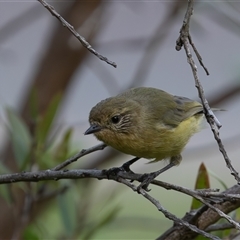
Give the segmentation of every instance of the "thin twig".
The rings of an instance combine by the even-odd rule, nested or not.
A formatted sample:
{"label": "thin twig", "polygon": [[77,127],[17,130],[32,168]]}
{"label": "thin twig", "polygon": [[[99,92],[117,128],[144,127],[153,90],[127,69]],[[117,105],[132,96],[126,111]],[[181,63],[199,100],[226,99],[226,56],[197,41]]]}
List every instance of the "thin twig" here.
{"label": "thin twig", "polygon": [[[236,229],[240,230],[240,224],[232,219],[231,217],[227,215],[223,212],[211,204],[207,201],[203,199],[200,195],[201,194],[205,195],[203,190],[196,191],[182,187],[178,186],[172,186],[171,190],[172,189],[174,189],[182,192],[186,194],[191,196],[200,201],[211,209],[218,213],[219,215],[220,216],[224,218],[230,223],[235,226]],[[155,180],[151,183],[158,185],[159,185],[163,182]],[[210,191],[206,191],[206,193],[208,192]]]}
{"label": "thin twig", "polygon": [[152,203],[159,211],[163,213],[165,217],[171,220],[176,224],[182,225],[197,233],[210,239],[218,240],[221,239],[216,236],[214,236],[204,231],[197,228],[196,226],[189,223],[178,218],[174,215],[165,209],[160,203],[160,202],[147,193],[146,191],[142,189],[138,190],[137,187],[125,179],[121,178],[118,178],[117,181],[124,184],[129,187],[134,191],[141,194],[141,195]]}
{"label": "thin twig", "polygon": [[[36,172],[30,172],[10,174],[5,174],[0,176],[0,184],[7,183],[11,183],[24,181],[29,182],[35,182],[45,180],[73,179],[86,178],[109,179],[115,180],[119,178],[119,177],[123,179],[139,180],[142,175],[129,172],[129,173],[124,172],[120,172],[114,177],[110,176],[103,170],[84,170],[81,169],[77,170],[64,170],[60,171],[52,170],[48,170]],[[200,201],[216,212],[222,217],[224,218],[232,224],[238,229],[240,229],[240,225],[230,217],[217,208],[212,205],[205,200],[195,192],[191,190],[185,191],[187,190],[183,188],[178,186],[172,188],[174,189],[192,196]],[[158,181],[154,180],[153,183],[158,183]],[[96,150],[96,146],[92,149]],[[169,189],[169,184],[167,184],[167,185]],[[88,151],[89,154],[89,150]]]}
{"label": "thin twig", "polygon": [[240,230],[240,224],[232,219],[232,218],[220,210],[219,209],[208,202],[201,197],[196,194],[194,194],[193,197],[198,200],[200,201],[211,209],[218,213],[219,215],[220,216],[224,218],[230,223],[234,226],[235,226],[236,229]]}
{"label": "thin twig", "polygon": [[208,70],[203,63],[203,62],[202,58],[197,49],[195,46],[195,45],[192,41],[192,39],[190,35],[190,33],[188,37],[189,41],[189,42],[193,49],[197,57],[200,64],[203,68],[208,76],[209,75],[210,75]]}
{"label": "thin twig", "polygon": [[191,16],[193,12],[193,0],[189,0],[188,2],[188,6],[183,23],[183,24],[180,31],[180,35],[178,39],[177,40],[177,45],[175,49],[180,50],[182,45],[183,45],[187,56],[187,60],[191,67],[192,71],[195,81],[195,85],[198,90],[199,96],[202,102],[204,110],[205,115],[208,122],[214,135],[214,137],[218,144],[220,152],[221,152],[223,156],[227,166],[229,169],[231,173],[235,178],[238,183],[240,184],[240,178],[237,171],[233,167],[222,142],[219,136],[220,136],[219,130],[218,130],[221,126],[221,124],[217,118],[213,113],[204,94],[204,91],[199,79],[197,72],[197,67],[193,59],[190,48],[189,44],[191,43],[194,48],[195,48],[189,33],[189,25]]}
{"label": "thin twig", "polygon": [[191,45],[198,59],[200,64],[203,68],[205,71],[207,75],[209,75],[209,71],[208,70],[203,63],[202,58],[194,44],[191,39],[191,37],[189,33],[190,21],[191,16],[193,13],[193,1],[188,1],[188,4],[186,13],[184,18],[182,27],[180,31],[180,35],[176,42],[176,50],[179,52],[184,44],[182,40],[182,36],[184,33],[186,38],[187,37],[188,38]]}
{"label": "thin twig", "polygon": [[[0,184],[6,184],[18,182],[34,182],[50,180],[69,179],[91,178],[104,179],[109,179],[111,176],[106,175],[106,170],[86,169],[64,170],[60,170],[64,167],[75,161],[79,158],[85,155],[90,153],[101,149],[101,145],[97,145],[93,147],[86,150],[83,150],[71,158],[56,167],[55,167],[50,170],[46,170],[35,172],[24,172],[20,173],[4,174],[0,175]],[[218,199],[232,201],[238,201],[240,198],[240,194],[216,193],[219,189],[193,190],[180,186],[157,180],[152,180],[151,184],[162,187],[168,190],[174,190],[188,195],[194,197],[194,195],[198,195],[204,198],[208,198],[210,200]],[[120,172],[118,175],[123,178],[131,180],[137,180],[141,179],[142,174],[133,173],[129,172]]]}
{"label": "thin twig", "polygon": [[209,232],[214,231],[225,230],[229,229],[233,229],[233,225],[229,223],[224,223],[220,224],[215,224],[210,226],[205,229],[205,231]]}
{"label": "thin twig", "polygon": [[72,157],[68,159],[62,163],[51,169],[54,171],[58,171],[62,169],[68,165],[76,161],[83,156],[84,156],[91,153],[99,150],[103,150],[103,149],[108,146],[105,144],[99,144],[97,145],[92,147],[88,149],[83,149],[78,153]]}
{"label": "thin twig", "polygon": [[116,68],[117,66],[117,64],[116,63],[109,60],[105,57],[100,54],[95,50],[92,47],[86,40],[86,39],[79,34],[72,25],[67,22],[54,8],[54,7],[50,5],[44,0],[36,0],[38,1],[54,16],[61,22],[64,27],[65,27],[79,40],[83,46],[93,54],[99,58],[100,60],[104,61],[109,64]]}
{"label": "thin twig", "polygon": [[[219,202],[226,200],[231,201],[240,200],[240,194],[233,194],[217,193],[215,193],[219,191],[219,189],[208,189],[204,190],[202,189],[198,190],[194,190],[172,184],[165,182],[157,180],[154,180],[150,183],[157,186],[160,186],[168,190],[174,190],[185,194],[194,197],[195,194],[204,198],[207,198],[212,201],[216,200]],[[136,179],[131,179],[134,180]]]}

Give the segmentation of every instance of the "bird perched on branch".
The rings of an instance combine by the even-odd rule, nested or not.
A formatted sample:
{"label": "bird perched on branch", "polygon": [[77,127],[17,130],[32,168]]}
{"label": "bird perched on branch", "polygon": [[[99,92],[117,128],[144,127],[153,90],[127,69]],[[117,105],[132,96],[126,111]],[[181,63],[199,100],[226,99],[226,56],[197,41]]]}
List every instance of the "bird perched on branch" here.
{"label": "bird perched on branch", "polygon": [[90,112],[89,118],[90,126],[84,135],[93,133],[99,140],[123,153],[132,155],[137,157],[136,159],[142,158],[153,159],[154,162],[170,158],[169,164],[163,168],[155,172],[148,174],[139,187],[147,186],[156,176],[170,168],[180,163],[182,159],[181,153],[192,135],[200,130],[203,117],[203,106],[199,102],[183,97],[172,95],[160,89],[145,87],[131,88],[125,92],[113,97],[108,98],[98,103]]}

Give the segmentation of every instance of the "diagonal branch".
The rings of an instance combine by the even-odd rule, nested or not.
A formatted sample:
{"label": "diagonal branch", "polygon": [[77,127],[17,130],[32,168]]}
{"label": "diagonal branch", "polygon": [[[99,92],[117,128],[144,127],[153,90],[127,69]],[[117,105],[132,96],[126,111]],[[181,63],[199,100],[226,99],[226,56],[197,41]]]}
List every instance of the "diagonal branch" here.
{"label": "diagonal branch", "polygon": [[177,224],[185,226],[189,229],[201,235],[210,239],[217,240],[221,239],[208,233],[204,231],[197,228],[196,226],[189,223],[188,222],[178,218],[174,215],[165,209],[160,203],[160,202],[147,193],[146,191],[142,189],[138,190],[137,187],[125,179],[121,178],[119,178],[118,181],[119,182],[124,184],[129,187],[134,191],[141,194],[141,195],[152,203],[159,211],[163,213],[165,217],[173,221],[174,221],[175,224]]}
{"label": "diagonal branch", "polygon": [[[48,170],[36,172],[28,172],[9,174],[5,174],[0,176],[0,184],[7,183],[12,183],[24,181],[27,182],[35,182],[48,180],[71,179],[89,178],[106,179],[110,179],[124,184],[131,188],[132,190],[137,191],[137,187],[130,182],[126,180],[127,178],[132,179],[138,180],[141,175],[132,173],[121,172],[117,175],[108,175],[105,170],[85,170],[79,169],[77,170],[62,170],[58,171]],[[213,236],[199,229],[195,226],[178,218],[163,208],[159,202],[148,194],[144,190],[140,189],[140,194],[154,204],[158,209],[160,211],[168,218],[178,224],[183,225],[195,232],[211,239],[220,239]]]}
{"label": "diagonal branch", "polygon": [[[195,81],[195,85],[198,90],[200,99],[201,99],[203,106],[205,115],[208,122],[219,147],[219,149],[223,156],[227,166],[230,170],[231,174],[234,176],[238,183],[240,183],[240,178],[237,171],[233,167],[222,142],[222,141],[219,136],[220,136],[219,130],[218,130],[221,126],[221,124],[213,113],[211,109],[205,96],[204,91],[199,79],[197,72],[197,67],[193,59],[190,48],[190,45],[194,46],[193,49],[197,49],[193,43],[189,33],[189,29],[190,19],[193,12],[193,0],[188,0],[188,6],[186,14],[180,31],[180,35],[178,39],[177,40],[177,45],[175,49],[180,50],[182,45],[183,45],[186,53],[188,63],[190,64]],[[199,55],[198,51],[197,53],[197,57]]]}
{"label": "diagonal branch", "polygon": [[[0,176],[0,184],[12,183],[19,182],[34,182],[50,180],[69,179],[91,178],[104,179],[109,179],[120,182],[126,185],[136,191],[137,187],[129,182],[127,179],[140,181],[142,174],[136,174],[132,172],[123,172],[121,171],[116,174],[108,174],[109,171],[103,170],[97,170],[93,169],[89,170],[78,169],[76,170],[58,170],[60,171],[52,170],[47,170],[36,172],[28,172],[9,174],[5,174]],[[187,191],[185,188],[154,180],[153,184],[165,187],[167,189],[173,189],[187,194],[197,199],[214,211],[220,216],[226,219],[230,223],[236,227],[234,228],[240,229],[239,224],[230,217],[218,208],[214,206],[208,202],[211,198],[207,201],[203,199],[205,197],[201,197],[201,193],[203,195],[204,190],[200,190],[196,191],[190,190]],[[161,206],[159,202],[144,191],[140,191],[141,194],[155,205],[165,216],[181,225],[184,225],[196,233],[196,228],[184,223],[179,220],[177,221],[174,216],[163,208]],[[91,151],[95,151],[102,145],[97,145],[97,146],[81,152],[78,155],[86,153],[90,153]],[[230,199],[238,199],[234,201],[240,202],[239,193],[236,196],[231,194]],[[217,195],[215,192],[214,199],[216,199]],[[198,235],[203,233],[198,231]],[[207,189],[206,192],[210,192]],[[216,239],[215,237],[211,239]]]}
{"label": "diagonal branch", "polygon": [[103,149],[108,146],[105,144],[101,144],[94,146],[88,149],[83,149],[78,153],[72,157],[68,159],[62,163],[58,165],[52,169],[54,171],[58,171],[64,168],[68,165],[76,161],[80,158],[91,153],[99,150],[103,150]]}
{"label": "diagonal branch", "polygon": [[[186,214],[183,218],[183,220],[185,220],[193,224],[198,226],[198,228],[203,229],[207,232],[208,227],[217,222],[220,218],[218,214],[214,211],[213,210],[208,208],[204,205],[204,206],[197,210],[192,211],[187,213]],[[174,225],[173,227],[169,229],[156,240],[191,240],[196,238],[197,234],[182,226],[176,226]],[[234,210],[240,207],[240,202],[239,200],[237,201],[225,201],[218,203],[214,204],[217,208],[226,213],[232,212]],[[234,185],[234,186],[224,191],[222,194],[230,194],[228,195],[234,194],[239,195],[240,191],[240,186],[238,185]]]}
{"label": "diagonal branch", "polygon": [[98,53],[97,51],[93,49],[91,45],[87,42],[85,38],[80,35],[71,24],[70,24],[55,10],[53,6],[49,5],[45,0],[38,0],[47,10],[61,22],[64,27],[65,27],[79,40],[83,46],[93,54],[99,58],[100,60],[104,61],[109,64],[116,68],[117,66],[117,64],[116,63],[111,61],[107,58]]}

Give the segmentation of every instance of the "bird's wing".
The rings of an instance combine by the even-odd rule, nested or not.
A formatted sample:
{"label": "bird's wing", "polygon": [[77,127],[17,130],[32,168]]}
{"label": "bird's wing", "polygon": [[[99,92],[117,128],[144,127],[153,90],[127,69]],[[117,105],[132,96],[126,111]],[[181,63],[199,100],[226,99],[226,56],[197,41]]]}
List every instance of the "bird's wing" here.
{"label": "bird's wing", "polygon": [[162,124],[163,124],[172,128],[176,127],[183,121],[194,115],[203,111],[203,108],[201,104],[186,97],[174,96],[164,91],[159,89],[151,88],[139,87],[141,88],[136,88],[130,89],[124,93],[119,96],[128,97],[137,102],[142,106],[147,116],[151,115],[151,119],[156,119],[156,121],[160,120]]}
{"label": "bird's wing", "polygon": [[201,113],[203,112],[203,108],[201,104],[198,102],[192,100],[185,97],[175,96],[173,96],[174,102],[175,102],[174,106],[173,103],[170,108],[165,112],[164,117],[164,123],[172,127],[177,127],[180,123],[186,119],[187,119],[196,114]]}

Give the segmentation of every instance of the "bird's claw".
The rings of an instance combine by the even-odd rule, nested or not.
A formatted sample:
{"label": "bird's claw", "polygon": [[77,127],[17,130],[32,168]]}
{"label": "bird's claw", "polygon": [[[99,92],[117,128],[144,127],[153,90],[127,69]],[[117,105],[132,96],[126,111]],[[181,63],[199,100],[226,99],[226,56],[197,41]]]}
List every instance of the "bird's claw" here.
{"label": "bird's claw", "polygon": [[137,188],[138,193],[140,193],[141,188],[142,189],[148,192],[152,190],[150,189],[148,189],[149,184],[154,180],[157,175],[156,172],[151,172],[153,173],[144,174],[138,179],[141,183]]}

